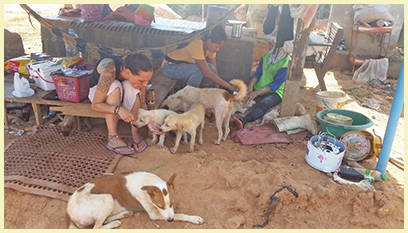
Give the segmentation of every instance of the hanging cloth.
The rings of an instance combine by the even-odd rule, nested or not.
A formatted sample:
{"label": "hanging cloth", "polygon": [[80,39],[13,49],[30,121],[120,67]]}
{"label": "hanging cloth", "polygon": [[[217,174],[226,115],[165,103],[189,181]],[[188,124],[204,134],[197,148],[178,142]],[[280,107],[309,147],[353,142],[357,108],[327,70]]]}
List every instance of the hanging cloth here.
{"label": "hanging cloth", "polygon": [[277,41],[275,47],[277,49],[281,48],[283,46],[284,42],[289,40],[293,40],[294,38],[293,34],[294,34],[293,30],[294,24],[294,19],[291,17],[290,12],[289,6],[290,5],[287,4],[283,5],[283,6],[279,21],[278,28],[277,37]]}

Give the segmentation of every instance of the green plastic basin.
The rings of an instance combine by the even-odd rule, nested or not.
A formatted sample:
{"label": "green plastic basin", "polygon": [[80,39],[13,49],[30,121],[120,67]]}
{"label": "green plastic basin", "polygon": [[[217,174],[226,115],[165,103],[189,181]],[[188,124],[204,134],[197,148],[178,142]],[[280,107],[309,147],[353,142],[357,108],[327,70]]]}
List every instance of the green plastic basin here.
{"label": "green plastic basin", "polygon": [[[316,113],[316,118],[319,122],[321,127],[321,131],[327,132],[338,137],[345,133],[349,131],[356,130],[363,130],[368,128],[372,126],[373,124],[372,120],[360,113],[354,111],[341,109],[330,109],[326,110],[323,110]],[[335,123],[326,120],[322,118],[329,113],[335,113],[350,117],[353,119],[352,125],[346,125],[339,123]]]}

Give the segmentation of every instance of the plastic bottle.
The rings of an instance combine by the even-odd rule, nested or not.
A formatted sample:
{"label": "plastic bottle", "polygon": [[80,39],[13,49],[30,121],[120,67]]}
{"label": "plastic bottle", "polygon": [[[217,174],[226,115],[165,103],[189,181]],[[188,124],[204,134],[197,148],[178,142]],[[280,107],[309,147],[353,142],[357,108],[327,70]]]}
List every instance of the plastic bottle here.
{"label": "plastic bottle", "polygon": [[371,170],[363,168],[354,168],[355,170],[364,176],[364,179],[366,179],[372,182],[375,181],[386,180],[385,174],[381,174],[379,171],[375,170]]}
{"label": "plastic bottle", "polygon": [[344,165],[340,168],[340,169],[339,173],[338,173],[341,178],[352,181],[357,182],[358,182],[364,179],[365,178],[362,174],[351,167]]}
{"label": "plastic bottle", "polygon": [[80,71],[75,67],[73,68],[72,69],[72,77],[78,77],[80,75]]}
{"label": "plastic bottle", "polygon": [[362,168],[354,168],[344,165],[340,168],[339,174],[342,178],[347,179],[351,181],[360,181],[364,179],[370,181],[370,182],[384,180],[386,179],[385,174],[381,174],[379,171]]}
{"label": "plastic bottle", "polygon": [[155,104],[155,93],[153,88],[151,84],[150,83],[147,87],[146,92],[146,101],[148,105],[148,109],[153,109],[153,108]]}
{"label": "plastic bottle", "polygon": [[78,38],[79,37],[76,33],[74,29],[71,28],[68,30],[68,34],[72,35]]}
{"label": "plastic bottle", "polygon": [[[65,44],[66,54],[67,57],[76,57],[81,56],[80,52],[76,49],[72,47],[67,44]],[[69,34],[75,37],[75,38],[79,38],[79,37],[76,33],[74,29],[70,28],[68,31],[68,35]]]}

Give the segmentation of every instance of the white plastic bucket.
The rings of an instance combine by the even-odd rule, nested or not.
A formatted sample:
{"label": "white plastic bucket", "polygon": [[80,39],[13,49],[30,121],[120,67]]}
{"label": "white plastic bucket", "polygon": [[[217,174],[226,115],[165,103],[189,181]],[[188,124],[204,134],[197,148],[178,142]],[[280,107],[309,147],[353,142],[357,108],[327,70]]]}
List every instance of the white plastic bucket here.
{"label": "white plastic bucket", "polygon": [[316,109],[316,113],[322,110],[333,109],[342,109],[344,106],[346,102],[346,95],[344,92],[338,91],[319,91],[316,95],[317,102]]}
{"label": "white plastic bucket", "polygon": [[[333,172],[337,170],[340,166],[342,162],[345,150],[344,144],[338,140],[335,141],[335,139],[329,136],[315,135],[308,141],[305,159],[308,164],[312,167],[318,170],[325,172]],[[340,148],[340,153],[336,154],[332,152],[327,152],[315,147],[312,143],[318,141],[321,136],[321,140],[325,140],[333,143]]]}

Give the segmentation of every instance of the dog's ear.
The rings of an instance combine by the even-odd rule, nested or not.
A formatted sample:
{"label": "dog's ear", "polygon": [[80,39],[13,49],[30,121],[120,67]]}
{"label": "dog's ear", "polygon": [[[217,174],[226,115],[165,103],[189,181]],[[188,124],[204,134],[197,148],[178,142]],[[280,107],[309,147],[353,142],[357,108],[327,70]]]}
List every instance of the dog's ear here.
{"label": "dog's ear", "polygon": [[176,176],[176,173],[175,173],[168,179],[167,183],[167,187],[169,192],[170,206],[171,207],[173,208],[174,202],[174,180]]}
{"label": "dog's ear", "polygon": [[165,207],[165,204],[162,191],[157,187],[155,186],[144,186],[141,188],[144,192],[145,190],[150,197],[152,202],[158,207],[162,209],[166,208]]}
{"label": "dog's ear", "polygon": [[174,186],[174,180],[176,176],[176,173],[175,173],[168,179],[167,184],[167,186]]}

